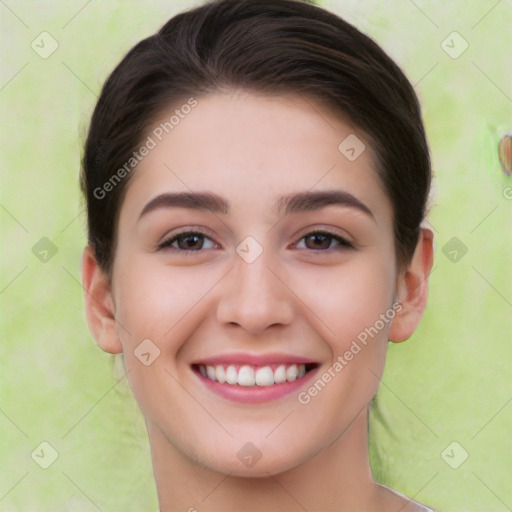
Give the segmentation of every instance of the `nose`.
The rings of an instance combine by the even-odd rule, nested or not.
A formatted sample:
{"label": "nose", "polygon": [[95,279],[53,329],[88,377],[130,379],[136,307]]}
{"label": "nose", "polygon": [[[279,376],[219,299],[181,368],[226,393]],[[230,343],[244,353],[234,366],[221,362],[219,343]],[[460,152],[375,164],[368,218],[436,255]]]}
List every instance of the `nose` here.
{"label": "nose", "polygon": [[256,260],[249,263],[237,255],[235,257],[234,267],[223,281],[223,287],[217,309],[217,320],[224,325],[238,326],[252,334],[258,334],[262,333],[271,326],[283,326],[291,323],[293,315],[293,292],[287,287],[285,277],[268,255],[268,251],[264,251]]}

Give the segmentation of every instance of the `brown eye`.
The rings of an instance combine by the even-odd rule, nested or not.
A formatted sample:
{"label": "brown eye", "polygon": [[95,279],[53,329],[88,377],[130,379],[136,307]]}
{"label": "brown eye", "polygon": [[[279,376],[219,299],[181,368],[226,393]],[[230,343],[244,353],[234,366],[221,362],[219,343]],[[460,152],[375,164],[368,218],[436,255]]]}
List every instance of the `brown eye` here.
{"label": "brown eye", "polygon": [[323,234],[315,233],[305,237],[307,247],[313,249],[329,249],[332,239],[332,237]]}
{"label": "brown eye", "polygon": [[[323,251],[327,251],[332,249],[353,248],[353,245],[345,239],[337,235],[326,232],[318,232],[309,233],[301,239],[305,241],[304,245],[306,249],[318,250]],[[335,242],[334,247],[332,245],[333,241]]]}
{"label": "brown eye", "polygon": [[204,247],[205,241],[209,241],[212,245],[216,245],[207,236],[199,232],[184,232],[171,237],[167,239],[157,246],[159,250],[167,250],[186,253],[200,252]]}
{"label": "brown eye", "polygon": [[178,243],[178,248],[181,250],[194,250],[201,249],[203,245],[204,241],[203,237],[200,235],[193,234],[189,235],[181,236],[176,239]]}

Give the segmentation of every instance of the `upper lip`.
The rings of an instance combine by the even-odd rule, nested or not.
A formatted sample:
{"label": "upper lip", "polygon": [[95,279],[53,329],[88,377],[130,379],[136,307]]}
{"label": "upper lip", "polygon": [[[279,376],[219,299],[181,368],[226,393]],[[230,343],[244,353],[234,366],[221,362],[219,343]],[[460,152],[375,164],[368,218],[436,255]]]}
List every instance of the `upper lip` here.
{"label": "upper lip", "polygon": [[263,366],[273,364],[313,364],[317,362],[311,358],[288,354],[280,353],[257,354],[241,353],[229,353],[196,360],[191,364],[200,365],[209,365],[214,366],[224,364]]}

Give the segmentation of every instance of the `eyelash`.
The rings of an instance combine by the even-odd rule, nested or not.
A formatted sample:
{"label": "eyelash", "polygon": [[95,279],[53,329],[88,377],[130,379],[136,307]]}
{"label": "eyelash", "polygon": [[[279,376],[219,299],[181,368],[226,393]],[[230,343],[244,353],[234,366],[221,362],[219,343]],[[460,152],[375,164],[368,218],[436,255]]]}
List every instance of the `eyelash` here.
{"label": "eyelash", "polygon": [[[206,238],[212,240],[207,235],[199,231],[183,231],[185,232],[178,233],[158,244],[157,249],[169,251],[180,254],[191,255],[194,253],[202,252],[202,249],[195,250],[191,249],[180,249],[175,247],[171,247],[172,244],[181,238],[185,238],[189,236],[197,236]],[[310,251],[319,252],[330,252],[338,250],[354,249],[354,245],[344,238],[340,236],[325,230],[314,230],[301,237],[299,241],[314,235],[319,235],[326,236],[331,239],[335,240],[339,243],[338,247],[326,249],[309,249]]]}

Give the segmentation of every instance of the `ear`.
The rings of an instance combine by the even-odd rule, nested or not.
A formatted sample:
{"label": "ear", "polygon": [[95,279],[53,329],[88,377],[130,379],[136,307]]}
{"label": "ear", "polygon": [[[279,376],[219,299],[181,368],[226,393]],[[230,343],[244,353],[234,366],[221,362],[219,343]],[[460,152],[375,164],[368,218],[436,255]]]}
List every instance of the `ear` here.
{"label": "ear", "polygon": [[391,324],[388,336],[390,341],[399,342],[407,340],[413,333],[419,324],[426,307],[428,295],[428,280],[433,264],[433,233],[429,228],[421,227],[417,245],[412,259],[407,269],[398,276],[396,301],[401,303],[402,309],[398,311]]}
{"label": "ear", "polygon": [[105,351],[114,354],[122,352],[122,346],[117,333],[115,318],[115,309],[111,291],[111,287],[106,275],[100,267],[97,261],[92,247],[88,245],[84,251],[82,259],[82,279],[84,290],[85,308],[86,316],[89,328],[99,346]]}

